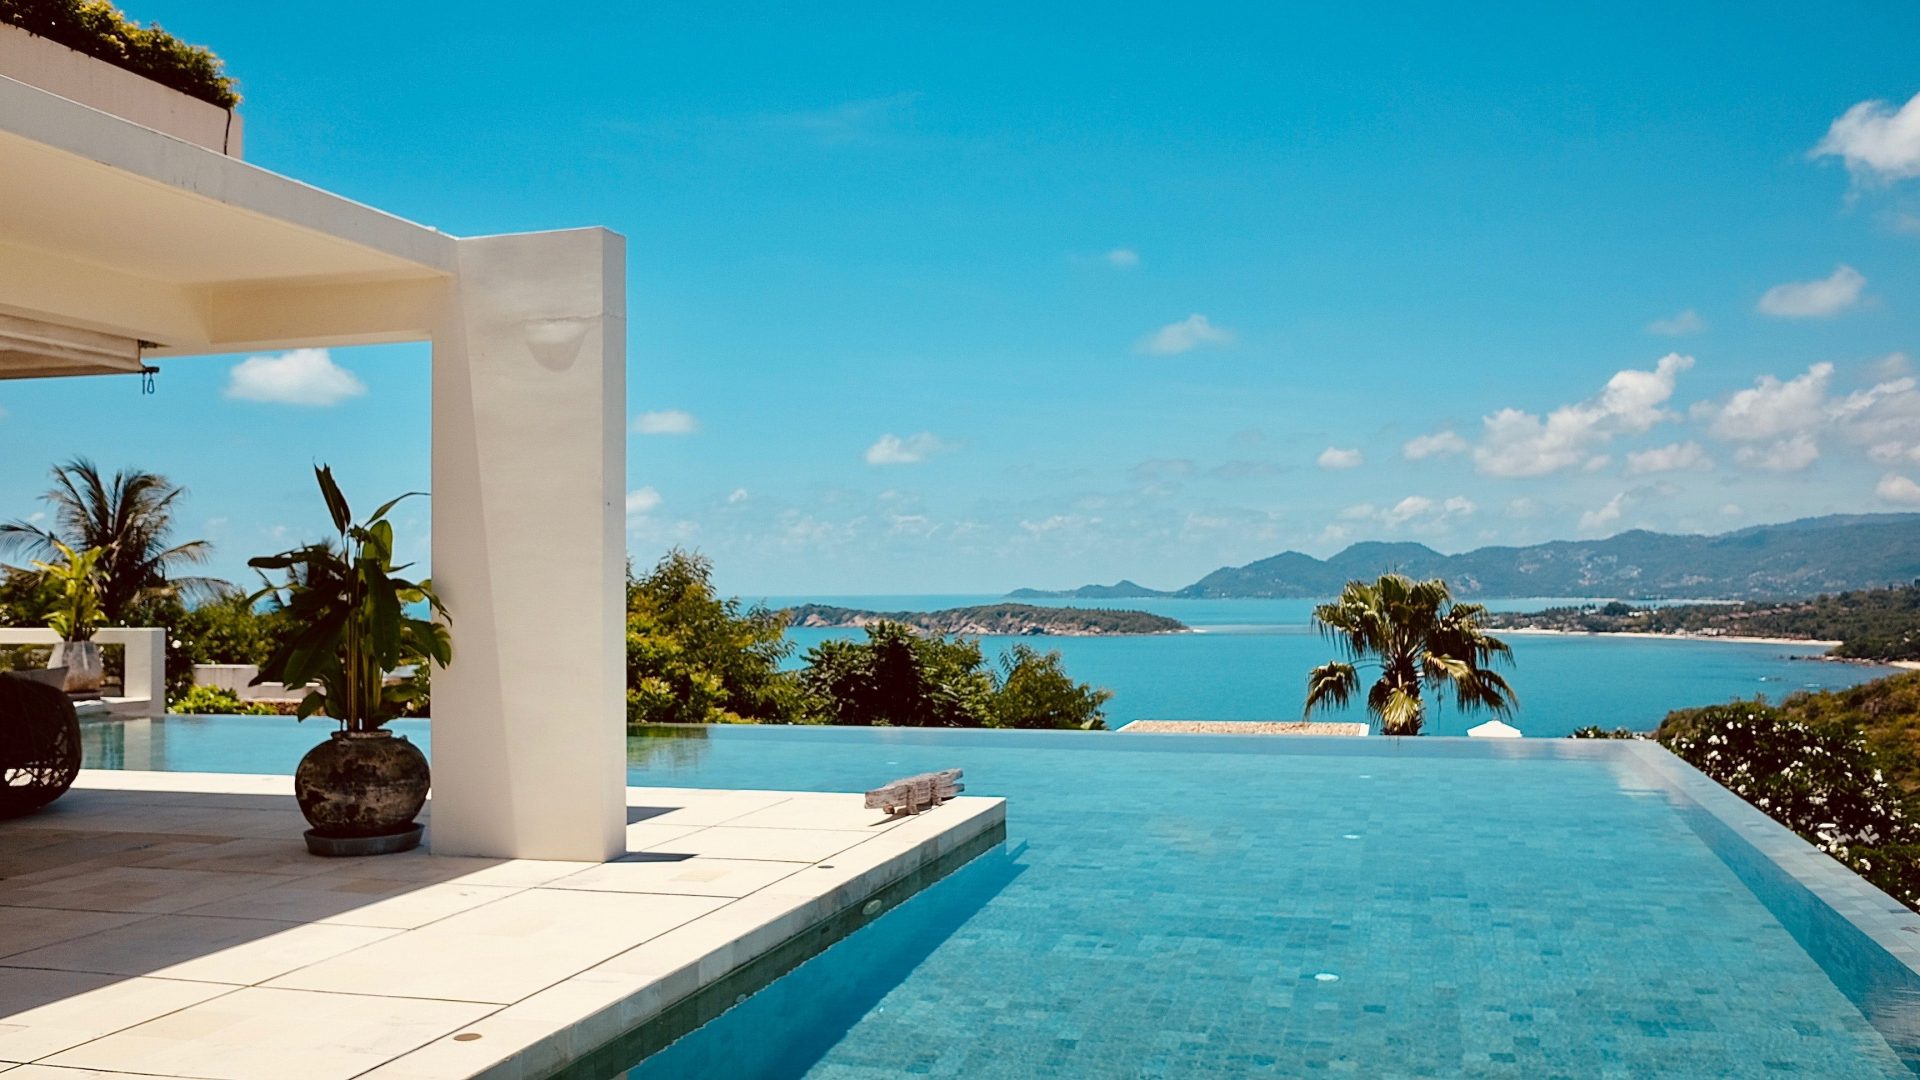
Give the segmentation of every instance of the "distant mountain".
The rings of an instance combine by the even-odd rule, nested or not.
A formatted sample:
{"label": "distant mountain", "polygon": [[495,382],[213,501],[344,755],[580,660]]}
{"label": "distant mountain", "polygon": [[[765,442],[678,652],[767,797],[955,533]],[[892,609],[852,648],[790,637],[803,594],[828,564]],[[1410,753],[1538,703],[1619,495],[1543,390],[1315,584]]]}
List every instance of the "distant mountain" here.
{"label": "distant mountain", "polygon": [[1458,595],[1485,597],[1570,596],[1642,599],[1750,599],[1803,597],[1838,591],[1909,583],[1920,577],[1920,514],[1833,515],[1752,527],[1714,536],[1665,534],[1636,530],[1596,541],[1558,541],[1523,547],[1487,547],[1451,556],[1417,543],[1358,543],[1324,560],[1292,550],[1242,566],[1219,569],[1168,596],[1215,598],[1308,598],[1334,595],[1346,581],[1397,571],[1417,578],[1440,577],[1449,581]]}
{"label": "distant mountain", "polygon": [[1025,588],[1013,590],[1008,596],[1015,599],[1044,598],[1113,599],[1165,597],[1176,595],[1171,592],[1148,588],[1125,578],[1111,585],[1087,585],[1067,590],[1044,590]]}
{"label": "distant mountain", "polygon": [[1084,636],[1177,633],[1189,629],[1178,620],[1141,611],[1041,606],[1008,603],[956,608],[927,612],[882,612],[804,603],[787,611],[790,626],[820,628],[864,627],[881,622],[901,623],[922,632],[971,636],[1037,635]]}

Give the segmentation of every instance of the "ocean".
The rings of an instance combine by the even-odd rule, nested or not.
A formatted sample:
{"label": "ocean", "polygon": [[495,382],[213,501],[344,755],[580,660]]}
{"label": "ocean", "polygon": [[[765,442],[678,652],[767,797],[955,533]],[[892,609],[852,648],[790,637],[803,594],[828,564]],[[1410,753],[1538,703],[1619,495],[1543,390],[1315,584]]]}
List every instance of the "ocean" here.
{"label": "ocean", "polygon": [[[1106,710],[1109,728],[1140,719],[1253,721],[1300,719],[1307,671],[1336,656],[1333,645],[1313,632],[1308,621],[1314,600],[1143,599],[1118,601],[1054,600],[1024,602],[1146,610],[1181,620],[1196,633],[1154,636],[983,638],[989,660],[1016,641],[1060,652],[1070,676],[1114,692]],[[1775,701],[1796,690],[1844,688],[1890,674],[1893,668],[1818,661],[1819,647],[1702,640],[1512,634],[1514,666],[1505,672],[1517,691],[1521,706],[1509,721],[1529,736],[1562,736],[1584,725],[1650,730],[1672,709],[1762,696]],[[808,602],[884,611],[919,611],[1002,602],[1006,597],[986,595],[769,597],[764,602],[777,608]],[[1487,717],[1463,715],[1446,703],[1429,711],[1428,734],[1458,735]],[[863,637],[863,631],[793,628],[787,633],[798,647],[789,662],[798,667],[807,648],[831,637]],[[1567,598],[1521,598],[1486,602],[1496,610],[1529,611],[1583,600]],[[1365,721],[1361,708],[1316,713],[1316,719]]]}

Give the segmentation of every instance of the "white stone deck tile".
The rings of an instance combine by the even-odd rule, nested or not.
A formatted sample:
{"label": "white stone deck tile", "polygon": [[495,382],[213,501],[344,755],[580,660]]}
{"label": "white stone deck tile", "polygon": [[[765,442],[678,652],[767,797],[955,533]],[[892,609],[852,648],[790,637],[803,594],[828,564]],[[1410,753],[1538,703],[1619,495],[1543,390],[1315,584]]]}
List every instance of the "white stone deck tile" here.
{"label": "white stone deck tile", "polygon": [[11,968],[36,968],[124,975],[139,975],[239,985],[259,983],[400,932],[393,929],[196,916],[165,915],[8,957],[0,968],[0,978]]}
{"label": "white stone deck tile", "polygon": [[703,857],[654,859],[641,856],[606,863],[555,881],[545,888],[642,893],[657,893],[735,898],[747,895],[803,868],[791,862],[741,860]]}
{"label": "white stone deck tile", "polygon": [[680,825],[676,826],[653,825],[646,822],[629,824],[626,828],[627,850],[632,851],[642,851],[651,846],[684,836],[705,826]]}
{"label": "white stone deck tile", "polygon": [[185,804],[168,806],[91,799],[88,792],[71,792],[42,812],[9,822],[9,827],[22,830],[76,830],[168,835],[181,838],[208,837],[273,836],[272,830],[299,823],[293,834],[297,837],[306,827],[296,808],[277,810],[259,810]]}
{"label": "white stone deck tile", "polygon": [[163,792],[189,794],[200,800],[218,801],[236,796],[263,795],[291,798],[294,792],[293,779],[291,775],[95,769],[80,770],[74,785],[75,791],[96,790],[122,795],[133,795],[144,792]]}
{"label": "white stone deck tile", "polygon": [[532,889],[330,959],[273,981],[273,987],[509,1004],[593,965],[606,957],[710,911],[726,902],[719,898]]}
{"label": "white stone deck tile", "polygon": [[382,876],[376,867],[367,867],[359,873],[335,872],[294,880],[253,893],[188,909],[184,914],[308,922],[352,926],[412,929],[515,894],[519,888],[469,884],[463,880],[424,883]]}
{"label": "white stone deck tile", "polygon": [[327,864],[327,873],[410,881],[424,884],[443,882],[516,888],[537,886],[600,864],[574,861],[513,860],[470,857],[435,856],[424,848],[370,859],[349,858],[318,860]]}
{"label": "white stone deck tile", "polygon": [[0,905],[56,908],[87,911],[173,913],[217,900],[255,892],[290,879],[284,875],[118,866],[42,880],[12,879],[0,881]]}
{"label": "white stone deck tile", "polygon": [[772,806],[791,798],[791,793],[735,791],[701,791],[686,789],[628,788],[630,823],[657,826],[690,826],[701,827],[719,824],[752,812]]}
{"label": "white stone deck tile", "polygon": [[138,1025],[53,1056],[46,1064],[218,1080],[347,1080],[492,1010],[489,1005],[249,987]]}
{"label": "white stone deck tile", "polygon": [[740,816],[723,823],[730,827],[755,827],[866,831],[877,833],[893,827],[902,820],[883,811],[864,809],[863,799],[807,793],[799,795],[785,802]]}
{"label": "white stone deck tile", "polygon": [[174,850],[135,861],[130,865],[168,869],[235,871],[303,876],[327,872],[332,868],[327,860],[315,858],[307,851],[301,836],[297,835],[226,840],[181,849],[176,844]]}
{"label": "white stone deck tile", "polygon": [[4,964],[7,957],[67,940],[101,932],[150,917],[139,913],[82,912],[52,909],[16,907],[0,909],[0,964]]}
{"label": "white stone deck tile", "polygon": [[874,837],[867,833],[849,830],[778,829],[723,826],[713,826],[647,848],[652,852],[730,859],[759,860],[811,863],[825,859]]}
{"label": "white stone deck tile", "polygon": [[7,970],[0,977],[0,1060],[32,1061],[232,991],[231,986],[149,978],[133,978],[41,970]]}
{"label": "white stone deck tile", "polygon": [[14,1068],[12,1080],[155,1080],[150,1076],[141,1076],[136,1072],[109,1072],[103,1068],[64,1068],[59,1065],[10,1065],[0,1068],[0,1072],[6,1072],[6,1068]]}

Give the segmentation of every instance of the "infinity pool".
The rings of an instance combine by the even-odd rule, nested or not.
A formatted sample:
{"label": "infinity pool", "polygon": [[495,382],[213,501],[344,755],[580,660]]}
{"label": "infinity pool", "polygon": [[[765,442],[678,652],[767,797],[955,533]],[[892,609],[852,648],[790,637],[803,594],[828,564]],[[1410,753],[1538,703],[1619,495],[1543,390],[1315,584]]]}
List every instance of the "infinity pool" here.
{"label": "infinity pool", "polygon": [[[1619,746],[1558,740],[1341,740],[914,730],[699,728],[630,739],[631,779],[645,785],[857,790],[905,773],[962,765],[970,792],[1009,797],[1008,841],[632,1070],[633,1079],[734,1078],[1353,1076],[1908,1076],[1915,1044],[1899,1030],[1916,997],[1908,972],[1829,911],[1768,876],[1766,860]],[[285,773],[322,730],[272,718],[173,719],[138,729],[89,728],[89,764]]]}

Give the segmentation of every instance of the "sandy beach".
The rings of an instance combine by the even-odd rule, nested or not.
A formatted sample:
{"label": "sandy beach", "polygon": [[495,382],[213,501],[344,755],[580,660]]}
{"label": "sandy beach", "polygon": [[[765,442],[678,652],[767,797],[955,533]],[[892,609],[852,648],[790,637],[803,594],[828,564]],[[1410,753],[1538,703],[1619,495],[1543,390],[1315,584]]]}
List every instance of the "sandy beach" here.
{"label": "sandy beach", "polygon": [[1753,644],[1770,644],[1815,647],[1830,649],[1842,644],[1837,640],[1805,639],[1795,638],[1687,633],[1666,633],[1642,631],[1576,631],[1545,628],[1506,628],[1495,631],[1496,635],[1538,635],[1635,638]]}

